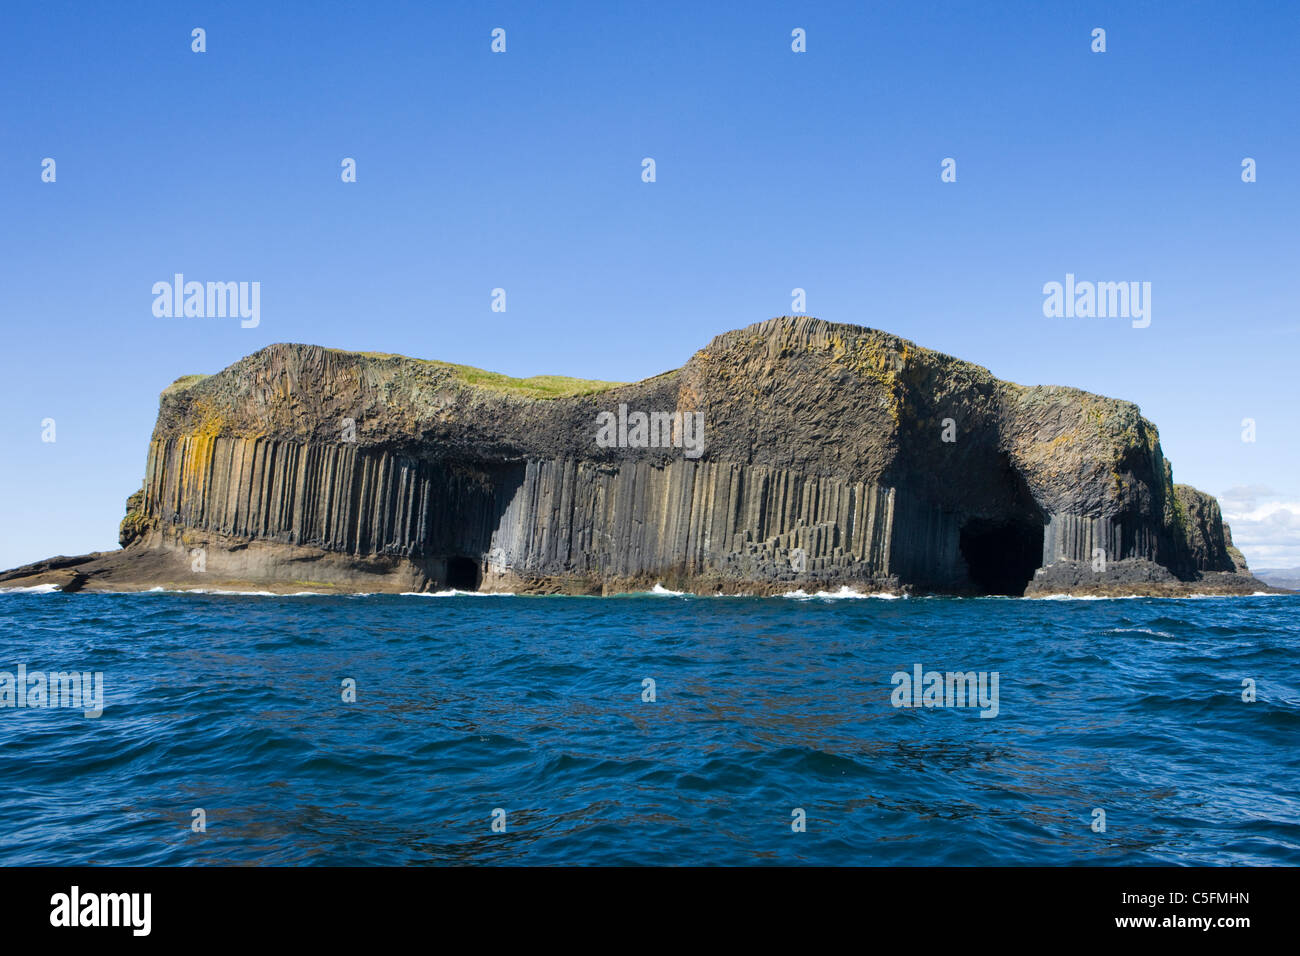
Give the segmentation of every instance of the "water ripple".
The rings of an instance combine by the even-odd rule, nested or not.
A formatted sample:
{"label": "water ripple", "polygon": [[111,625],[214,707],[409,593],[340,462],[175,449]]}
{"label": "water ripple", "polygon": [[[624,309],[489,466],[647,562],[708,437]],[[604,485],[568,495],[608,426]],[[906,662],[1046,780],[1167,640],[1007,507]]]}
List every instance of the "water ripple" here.
{"label": "water ripple", "polygon": [[[730,864],[1300,864],[1300,665],[1295,604],[1275,598],[1085,601],[771,599],[628,594],[615,600],[548,598],[259,596],[154,593],[134,595],[0,593],[0,670],[103,672],[106,708],[98,720],[73,709],[0,709],[0,864]],[[894,708],[892,675],[922,670],[999,672],[998,715],[982,719],[979,708]],[[206,833],[190,828],[199,808],[206,814]],[[1106,811],[1105,833],[1090,826],[1098,809]],[[504,811],[505,833],[492,829],[497,810]]]}

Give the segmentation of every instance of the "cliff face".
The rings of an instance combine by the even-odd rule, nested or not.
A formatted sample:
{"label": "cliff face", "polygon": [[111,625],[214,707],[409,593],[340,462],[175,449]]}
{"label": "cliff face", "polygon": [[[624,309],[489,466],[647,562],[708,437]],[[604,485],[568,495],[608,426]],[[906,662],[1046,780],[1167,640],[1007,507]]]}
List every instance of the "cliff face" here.
{"label": "cliff face", "polygon": [[1173,482],[1154,427],[1132,404],[1062,387],[1029,388],[999,381],[985,370],[878,331],[788,316],[720,335],[679,369],[629,386],[544,379],[522,382],[441,363],[296,345],[272,345],[213,376],[183,378],[163,393],[141,490],[130,498],[118,552],[10,571],[6,585],[62,575],[69,587],[178,586],[369,590],[471,589],[602,594],[663,585],[705,593],[759,593],[851,587],[994,593],[1268,590],[1245,571],[1212,498]]}

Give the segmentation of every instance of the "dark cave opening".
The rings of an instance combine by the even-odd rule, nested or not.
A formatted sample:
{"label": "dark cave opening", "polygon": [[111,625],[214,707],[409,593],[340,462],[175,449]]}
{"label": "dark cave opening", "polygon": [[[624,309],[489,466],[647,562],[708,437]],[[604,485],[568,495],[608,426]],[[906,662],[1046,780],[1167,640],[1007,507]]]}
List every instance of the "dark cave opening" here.
{"label": "dark cave opening", "polygon": [[984,594],[994,595],[1022,596],[1028,583],[1041,563],[1043,546],[1043,525],[1032,521],[972,519],[961,528],[959,542],[961,553],[966,562],[970,579]]}
{"label": "dark cave opening", "polygon": [[451,589],[466,591],[476,591],[480,583],[480,571],[478,562],[470,558],[457,556],[447,559],[446,586]]}

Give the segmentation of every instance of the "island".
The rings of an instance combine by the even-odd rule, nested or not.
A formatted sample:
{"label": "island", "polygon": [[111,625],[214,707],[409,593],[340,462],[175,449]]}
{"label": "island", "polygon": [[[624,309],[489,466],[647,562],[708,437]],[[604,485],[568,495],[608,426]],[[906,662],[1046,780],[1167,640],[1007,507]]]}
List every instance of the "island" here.
{"label": "island", "polygon": [[215,374],[183,376],[163,391],[140,489],[128,497],[117,551],[52,558],[0,574],[0,587],[56,586],[64,591],[167,589],[347,593],[462,591],[602,595],[664,589],[702,594],[869,593],[1032,596],[1245,594],[1280,591],[1251,575],[1212,496],[1174,481],[1155,426],[1132,403],[1061,386],[1024,386],[999,380],[983,368],[880,331],[803,316],[783,316],[719,335],[676,370],[630,384],[542,376],[520,379],[444,362],[296,344],[272,344]]}

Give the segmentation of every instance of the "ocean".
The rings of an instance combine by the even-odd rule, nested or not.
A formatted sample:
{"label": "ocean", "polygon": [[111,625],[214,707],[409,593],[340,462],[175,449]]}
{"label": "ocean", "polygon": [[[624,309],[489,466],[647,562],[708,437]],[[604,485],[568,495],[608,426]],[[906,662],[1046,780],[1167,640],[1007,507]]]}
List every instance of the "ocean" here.
{"label": "ocean", "polygon": [[[453,595],[285,596],[189,593],[67,594],[0,593],[0,865],[214,865],[530,864],[1115,865],[1300,864],[1300,628],[1295,600],[1285,596],[1186,599],[716,598],[657,593],[608,598]],[[82,706],[41,706],[32,674],[82,673]],[[972,674],[968,696],[949,695],[947,673]],[[92,677],[100,674],[103,715],[87,717]]]}

